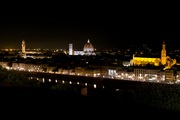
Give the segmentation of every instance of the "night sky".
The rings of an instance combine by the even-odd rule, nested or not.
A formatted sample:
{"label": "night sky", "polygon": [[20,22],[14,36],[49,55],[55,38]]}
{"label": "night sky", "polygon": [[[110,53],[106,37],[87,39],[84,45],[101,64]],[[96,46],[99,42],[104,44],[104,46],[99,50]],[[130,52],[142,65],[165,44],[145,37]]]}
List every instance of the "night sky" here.
{"label": "night sky", "polygon": [[26,42],[28,48],[53,48],[64,49],[68,48],[68,43],[73,43],[75,49],[82,49],[84,45],[87,41],[89,39],[96,49],[106,49],[119,48],[117,49],[125,48],[131,45],[136,44],[148,44],[156,46],[161,47],[162,41],[165,40],[167,44],[173,48],[178,48],[178,42],[180,39],[180,29],[178,28],[179,24],[177,15],[171,14],[171,11],[166,12],[165,9],[159,10],[158,11],[146,6],[140,8],[132,5],[125,8],[123,4],[108,4],[110,3],[102,4],[98,4],[70,5],[66,4],[66,6],[59,4],[55,6],[37,6],[29,7],[25,7],[21,6],[21,8],[17,10],[12,9],[1,15],[0,24],[0,48],[21,48],[21,41],[24,39]]}

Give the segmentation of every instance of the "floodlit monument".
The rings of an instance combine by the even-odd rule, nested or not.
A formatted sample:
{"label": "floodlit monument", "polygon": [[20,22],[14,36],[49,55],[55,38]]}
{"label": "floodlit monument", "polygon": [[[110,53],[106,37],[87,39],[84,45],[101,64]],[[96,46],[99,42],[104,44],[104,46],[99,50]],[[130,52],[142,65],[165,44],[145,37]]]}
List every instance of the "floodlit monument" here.
{"label": "floodlit monument", "polygon": [[131,64],[135,66],[146,66],[148,64],[156,66],[160,66],[161,65],[165,66],[164,69],[166,69],[170,68],[174,65],[176,64],[176,59],[172,59],[168,56],[166,54],[166,45],[164,41],[163,40],[161,54],[161,58],[157,58],[143,57],[138,57],[133,54],[133,59],[131,60]]}

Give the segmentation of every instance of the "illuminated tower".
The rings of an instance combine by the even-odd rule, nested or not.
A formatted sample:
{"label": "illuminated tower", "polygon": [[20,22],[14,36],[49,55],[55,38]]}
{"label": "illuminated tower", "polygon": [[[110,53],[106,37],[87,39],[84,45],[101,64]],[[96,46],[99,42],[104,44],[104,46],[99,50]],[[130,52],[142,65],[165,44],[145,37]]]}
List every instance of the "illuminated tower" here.
{"label": "illuminated tower", "polygon": [[24,39],[22,42],[22,54],[26,54],[26,45]]}
{"label": "illuminated tower", "polygon": [[22,57],[25,58],[26,58],[26,45],[24,39],[22,42]]}
{"label": "illuminated tower", "polygon": [[69,55],[73,55],[73,44],[71,42],[69,45]]}
{"label": "illuminated tower", "polygon": [[166,46],[164,41],[163,41],[161,55],[161,61],[162,65],[165,65],[166,63],[166,50],[165,46]]}

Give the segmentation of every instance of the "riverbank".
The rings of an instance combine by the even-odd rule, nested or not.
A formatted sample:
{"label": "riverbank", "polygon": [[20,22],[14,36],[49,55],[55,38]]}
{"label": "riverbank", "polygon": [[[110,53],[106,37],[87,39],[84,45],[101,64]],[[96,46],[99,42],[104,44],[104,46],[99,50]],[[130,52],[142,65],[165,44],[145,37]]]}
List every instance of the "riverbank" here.
{"label": "riverbank", "polygon": [[[0,87],[0,100],[2,104],[1,109],[3,105],[5,108],[14,109],[19,109],[29,111],[31,108],[35,111],[44,112],[48,112],[46,111],[53,112],[51,111],[57,112],[56,110],[63,112],[66,111],[71,113],[75,113],[79,111],[79,113],[88,114],[86,113],[96,114],[100,112],[106,113],[103,115],[108,115],[111,111],[115,114],[128,114],[126,113],[133,114],[152,114],[156,115],[163,114],[174,114],[174,115],[178,113],[177,111],[173,111],[161,109],[146,105],[135,102],[137,101],[130,100],[123,98],[124,99],[120,99],[117,97],[113,97],[108,95],[104,96],[103,95],[99,96],[97,94],[92,96],[93,95],[85,96],[71,91],[56,91],[45,88],[20,88],[10,87],[12,88],[6,87]],[[105,91],[101,91],[102,94]],[[96,92],[98,91],[93,91]]]}

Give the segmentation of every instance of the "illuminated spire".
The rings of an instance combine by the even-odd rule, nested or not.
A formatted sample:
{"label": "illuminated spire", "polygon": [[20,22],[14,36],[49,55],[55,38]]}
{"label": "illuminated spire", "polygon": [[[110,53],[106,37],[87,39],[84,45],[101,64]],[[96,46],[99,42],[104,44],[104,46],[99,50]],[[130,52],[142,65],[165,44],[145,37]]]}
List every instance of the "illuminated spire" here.
{"label": "illuminated spire", "polygon": [[162,48],[161,55],[161,61],[162,65],[165,65],[166,63],[166,58],[167,60],[166,55],[166,50],[165,45],[166,47],[165,40],[163,40]]}
{"label": "illuminated spire", "polygon": [[90,43],[90,40],[88,39],[87,43]]}
{"label": "illuminated spire", "polygon": [[162,49],[166,49],[165,46],[166,46],[165,41],[166,40],[163,40]]}
{"label": "illuminated spire", "polygon": [[165,44],[165,40],[163,40],[163,44]]}
{"label": "illuminated spire", "polygon": [[22,44],[26,43],[25,42],[24,38],[22,41]]}

